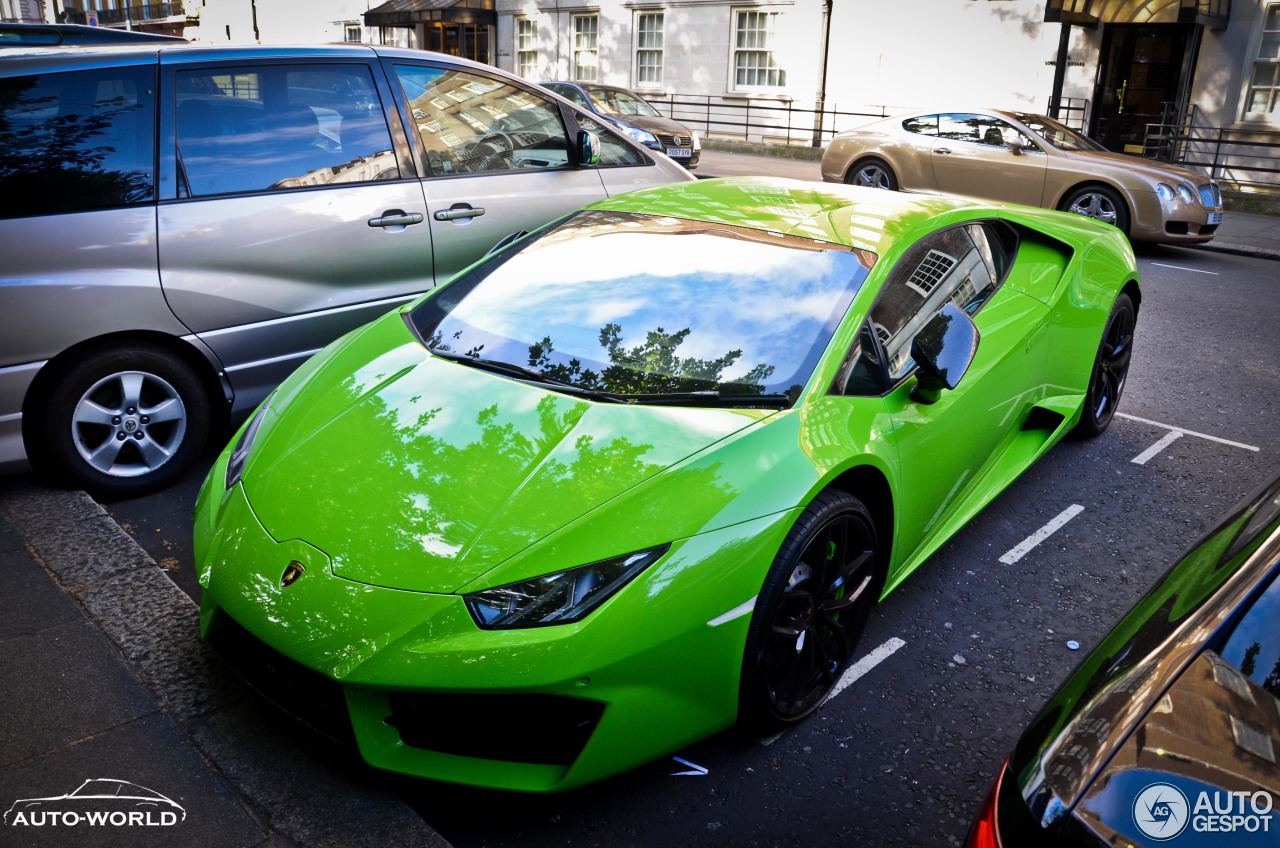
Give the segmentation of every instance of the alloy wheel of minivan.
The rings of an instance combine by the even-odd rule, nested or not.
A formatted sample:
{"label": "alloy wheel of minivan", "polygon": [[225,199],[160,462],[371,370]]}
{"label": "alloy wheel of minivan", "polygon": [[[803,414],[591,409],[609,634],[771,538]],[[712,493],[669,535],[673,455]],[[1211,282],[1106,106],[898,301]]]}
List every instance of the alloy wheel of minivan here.
{"label": "alloy wheel of minivan", "polygon": [[106,497],[136,496],[164,487],[183,473],[204,445],[209,429],[209,406],[199,379],[188,365],[158,345],[139,343],[106,346],[84,357],[59,376],[44,413],[48,460],[66,481]]}

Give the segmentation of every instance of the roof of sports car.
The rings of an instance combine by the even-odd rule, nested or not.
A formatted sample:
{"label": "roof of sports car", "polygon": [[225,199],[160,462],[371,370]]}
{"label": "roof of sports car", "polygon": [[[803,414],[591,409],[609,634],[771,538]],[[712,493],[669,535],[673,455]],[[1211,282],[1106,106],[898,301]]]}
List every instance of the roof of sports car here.
{"label": "roof of sports car", "polygon": [[859,187],[763,177],[738,177],[687,182],[628,193],[593,204],[591,208],[684,218],[795,235],[883,253],[888,243],[934,216],[976,205],[971,200],[907,194]]}

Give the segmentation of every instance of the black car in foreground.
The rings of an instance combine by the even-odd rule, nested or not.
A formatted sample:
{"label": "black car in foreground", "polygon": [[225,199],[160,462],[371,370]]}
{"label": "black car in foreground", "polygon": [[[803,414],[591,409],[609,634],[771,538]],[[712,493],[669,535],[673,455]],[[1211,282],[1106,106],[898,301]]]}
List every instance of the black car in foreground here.
{"label": "black car in foreground", "polygon": [[1279,476],[1241,506],[1181,560],[1080,665],[1022,735],[999,774],[969,834],[968,848],[1000,846],[1197,846],[1256,848],[1280,845],[1280,565],[1280,480]]}

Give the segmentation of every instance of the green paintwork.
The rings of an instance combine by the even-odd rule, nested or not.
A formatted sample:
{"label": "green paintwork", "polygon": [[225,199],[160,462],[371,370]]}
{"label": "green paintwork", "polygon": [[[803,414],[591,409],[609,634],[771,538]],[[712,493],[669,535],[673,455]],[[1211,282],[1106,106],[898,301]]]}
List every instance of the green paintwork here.
{"label": "green paintwork", "polygon": [[[751,603],[782,541],[804,506],[826,487],[845,487],[871,504],[892,544],[886,565],[887,593],[1075,425],[1106,316],[1121,287],[1137,284],[1132,252],[1115,230],[1079,216],[845,187],[758,179],[688,183],[611,198],[591,208],[691,218],[804,236],[875,253],[875,266],[795,405],[782,411],[608,404],[572,397],[433,357],[416,342],[398,311],[330,345],[291,376],[272,397],[239,485],[224,487],[228,450],[214,466],[197,503],[195,533],[206,634],[226,614],[285,655],[343,684],[362,755],[374,766],[455,782],[532,791],[563,790],[636,766],[733,724]],[[975,317],[981,336],[975,360],[959,386],[928,407],[911,400],[912,376],[882,398],[833,395],[829,390],[876,294],[904,251],[925,235],[949,226],[996,217],[1047,236],[1026,243],[1005,283]],[[388,690],[549,694],[598,700],[608,708],[577,761],[565,767],[464,758],[408,747],[386,723]],[[577,624],[487,632],[474,625],[461,595],[667,543],[669,553]],[[1034,406],[1058,414],[1055,428],[1022,429]],[[307,567],[298,582],[282,590],[280,576],[291,560]]]}

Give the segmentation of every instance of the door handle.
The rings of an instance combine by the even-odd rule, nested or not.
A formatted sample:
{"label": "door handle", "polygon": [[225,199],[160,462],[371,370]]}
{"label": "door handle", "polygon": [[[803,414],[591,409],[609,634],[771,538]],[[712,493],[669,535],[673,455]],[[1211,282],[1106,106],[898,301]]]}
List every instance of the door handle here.
{"label": "door handle", "polygon": [[950,155],[952,151],[948,148],[936,148],[933,152],[939,155]]}
{"label": "door handle", "polygon": [[368,219],[368,226],[380,228],[403,227],[420,223],[425,219],[421,213],[407,213],[402,210],[394,209],[385,211],[381,216]]}
{"label": "door handle", "polygon": [[439,210],[433,213],[434,219],[438,221],[447,221],[469,219],[481,216],[485,214],[485,209],[481,207],[472,207],[467,204],[455,204],[447,210]]}

